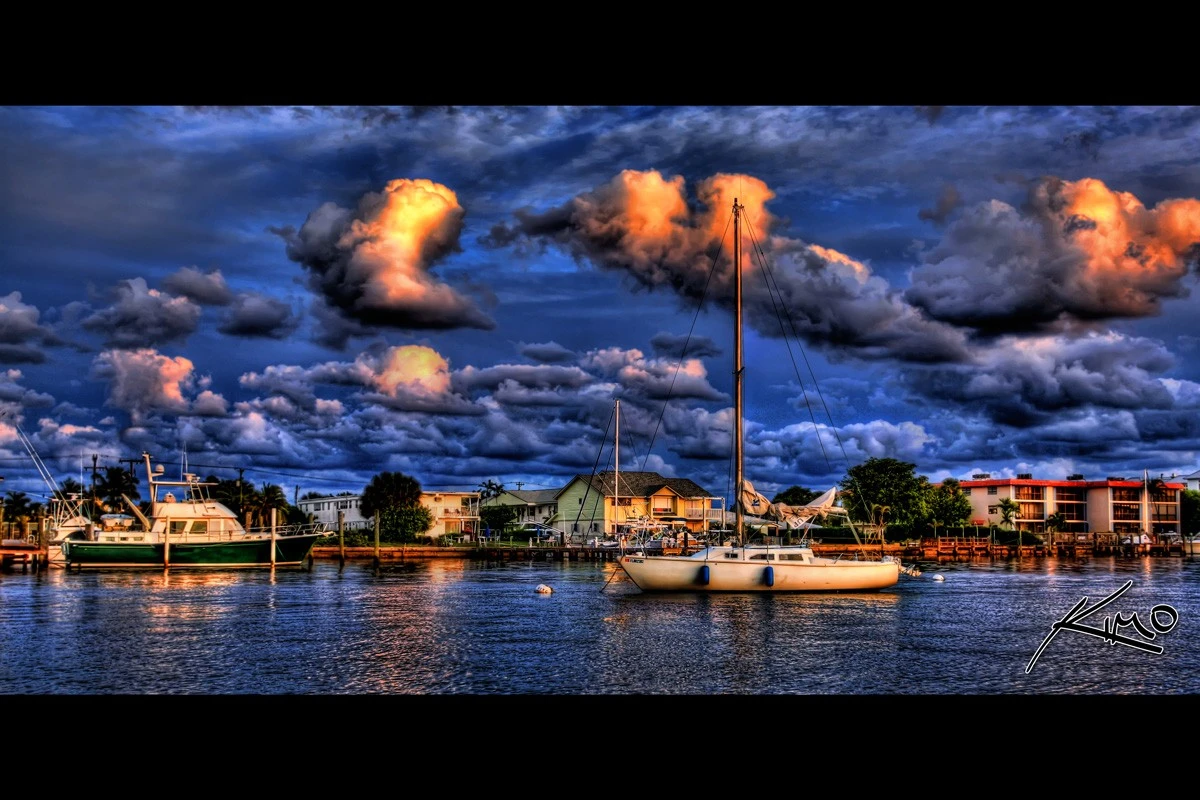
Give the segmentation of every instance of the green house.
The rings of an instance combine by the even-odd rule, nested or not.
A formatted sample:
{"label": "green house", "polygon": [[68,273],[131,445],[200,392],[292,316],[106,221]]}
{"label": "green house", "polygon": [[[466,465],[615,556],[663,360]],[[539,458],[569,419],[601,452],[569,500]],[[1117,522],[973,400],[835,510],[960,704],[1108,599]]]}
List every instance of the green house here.
{"label": "green house", "polygon": [[619,526],[643,524],[660,524],[697,533],[707,530],[709,520],[720,519],[722,501],[689,479],[664,477],[655,472],[609,471],[590,476],[576,475],[557,493],[557,511],[548,523],[570,534],[603,534],[616,533]]}

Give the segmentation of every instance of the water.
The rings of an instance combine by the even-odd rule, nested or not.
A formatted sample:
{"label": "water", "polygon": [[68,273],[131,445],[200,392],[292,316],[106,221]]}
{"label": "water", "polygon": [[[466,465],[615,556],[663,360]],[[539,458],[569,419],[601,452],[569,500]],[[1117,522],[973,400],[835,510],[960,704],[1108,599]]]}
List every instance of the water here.
{"label": "water", "polygon": [[[317,561],[313,570],[199,572],[155,571],[0,573],[0,692],[12,695],[680,695],[1179,695],[1200,693],[1200,561],[1179,558],[1113,557],[1074,562],[1055,558],[920,564],[925,573],[879,593],[831,595],[644,595],[612,564],[585,562],[488,563],[453,559],[417,561],[375,572],[367,563]],[[1115,633],[1162,649],[1158,654],[1073,631],[1061,631],[1026,671],[1052,627],[1086,596],[1091,607],[1129,582],[1129,590],[1080,624],[1096,628],[1135,616],[1152,640],[1125,624]],[[554,588],[550,595],[534,591],[542,583]]]}

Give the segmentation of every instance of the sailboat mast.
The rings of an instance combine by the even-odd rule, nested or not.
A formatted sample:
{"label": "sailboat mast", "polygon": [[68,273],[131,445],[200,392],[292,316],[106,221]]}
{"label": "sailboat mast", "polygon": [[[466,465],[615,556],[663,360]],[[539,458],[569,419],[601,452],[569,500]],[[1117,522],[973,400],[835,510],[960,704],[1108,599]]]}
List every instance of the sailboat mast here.
{"label": "sailboat mast", "polygon": [[740,212],[742,208],[735,197],[733,204],[734,226],[733,249],[733,264],[735,293],[734,384],[734,426],[735,480],[735,533],[740,544],[744,541],[744,511],[741,501],[744,476],[743,429],[743,376],[742,294]]}
{"label": "sailboat mast", "polygon": [[616,533],[619,529],[619,510],[620,506],[619,499],[620,495],[619,490],[619,423],[620,425],[619,399],[615,399],[615,421],[614,454],[614,523],[613,532]]}

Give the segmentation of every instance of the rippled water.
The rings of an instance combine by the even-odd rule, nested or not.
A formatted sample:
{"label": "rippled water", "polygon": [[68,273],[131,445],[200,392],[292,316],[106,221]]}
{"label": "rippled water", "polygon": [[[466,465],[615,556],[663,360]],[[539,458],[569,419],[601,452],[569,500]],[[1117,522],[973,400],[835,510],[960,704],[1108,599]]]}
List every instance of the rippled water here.
{"label": "rippled water", "polygon": [[[6,694],[279,695],[933,695],[1094,694],[1163,695],[1200,693],[1200,563],[1189,559],[1116,557],[1073,562],[1054,558],[921,564],[925,574],[878,593],[857,595],[641,594],[614,565],[582,562],[497,564],[438,559],[374,571],[368,564],[318,561],[312,571],[163,572],[0,573],[0,691]],[[1115,633],[1163,648],[1158,654],[1073,631],[1061,631],[1029,672],[1025,670],[1054,625],[1086,596],[1090,606],[1120,590],[1128,580],[1132,586],[1106,608],[1079,622],[1094,628],[1136,616],[1152,641],[1127,624]],[[554,588],[550,595],[533,591],[542,582]]]}

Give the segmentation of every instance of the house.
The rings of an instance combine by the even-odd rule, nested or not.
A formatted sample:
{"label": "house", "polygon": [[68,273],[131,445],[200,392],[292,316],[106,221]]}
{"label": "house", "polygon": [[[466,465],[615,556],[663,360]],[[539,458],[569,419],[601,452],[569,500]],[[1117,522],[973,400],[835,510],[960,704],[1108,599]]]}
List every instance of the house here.
{"label": "house", "polygon": [[[430,511],[434,523],[423,535],[439,539],[443,536],[473,535],[479,528],[479,493],[467,491],[422,491],[419,502]],[[305,498],[296,505],[316,521],[324,522],[333,530],[337,529],[339,511],[342,515],[343,530],[374,529],[374,520],[361,515],[361,495],[338,495]]]}
{"label": "house", "polygon": [[972,505],[971,526],[1004,525],[998,502],[1006,498],[1016,502],[1019,509],[1011,524],[1018,530],[1040,533],[1047,531],[1047,520],[1055,513],[1063,514],[1064,524],[1061,529],[1067,532],[1087,533],[1098,532],[1168,534],[1180,534],[1180,493],[1186,486],[1177,480],[1148,479],[1144,477],[1109,476],[1103,480],[1087,480],[1081,475],[1072,475],[1064,480],[1036,480],[1028,472],[1013,478],[994,479],[984,472],[959,483]]}
{"label": "house", "polygon": [[340,511],[343,519],[343,528],[347,531],[372,527],[373,523],[369,518],[365,518],[360,512],[361,495],[346,495],[320,496],[301,499],[297,503],[297,507],[315,521],[326,523],[331,530],[337,529],[339,515]]}
{"label": "house", "polygon": [[1193,491],[1200,491],[1200,470],[1197,471],[1183,477],[1182,480],[1186,482],[1187,489]]}
{"label": "house", "polygon": [[447,536],[451,537],[464,536],[473,538],[480,529],[480,516],[479,511],[480,493],[476,491],[422,491],[420,503],[430,511],[433,518],[433,526],[423,535],[438,539]]}
{"label": "house", "polygon": [[558,507],[557,497],[562,488],[505,491],[495,498],[487,501],[487,505],[503,505],[512,506],[515,514],[515,522],[519,524],[529,522],[545,523],[555,515]]}
{"label": "house", "polygon": [[655,472],[621,472],[607,471],[588,476],[576,475],[557,494],[557,511],[548,524],[572,534],[601,533],[616,533],[617,526],[645,522],[686,528],[689,532],[698,533],[707,530],[709,520],[717,520],[722,511],[717,510],[721,500],[689,479],[664,477]]}

